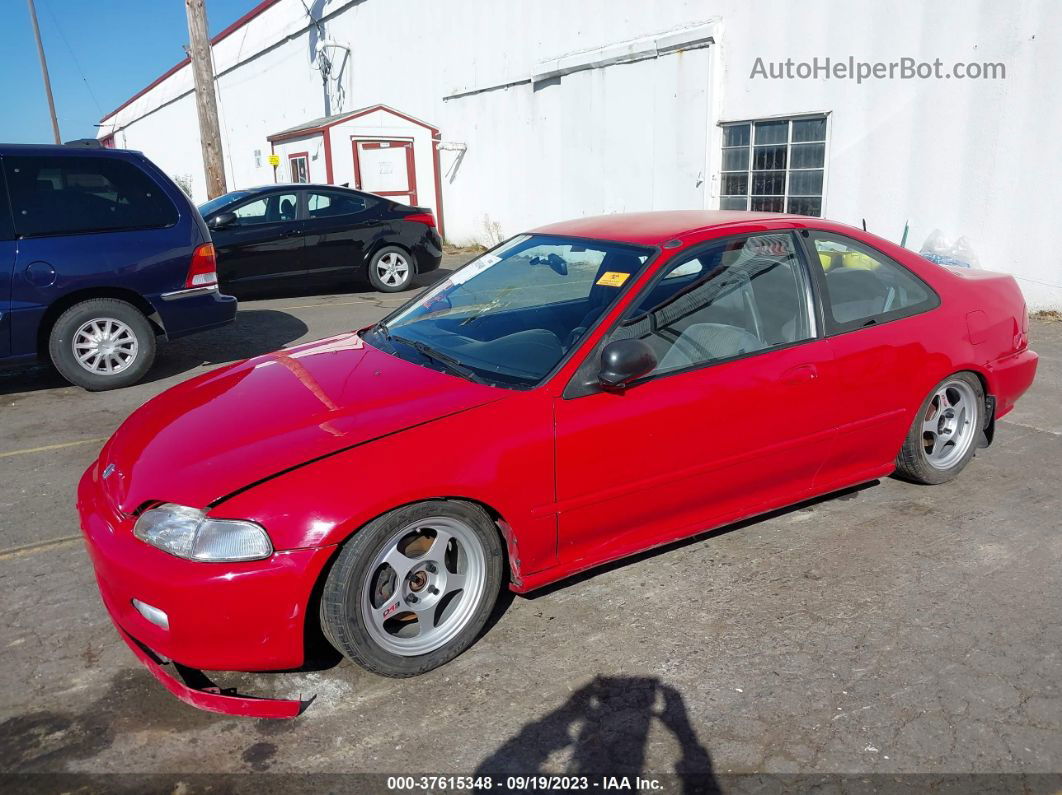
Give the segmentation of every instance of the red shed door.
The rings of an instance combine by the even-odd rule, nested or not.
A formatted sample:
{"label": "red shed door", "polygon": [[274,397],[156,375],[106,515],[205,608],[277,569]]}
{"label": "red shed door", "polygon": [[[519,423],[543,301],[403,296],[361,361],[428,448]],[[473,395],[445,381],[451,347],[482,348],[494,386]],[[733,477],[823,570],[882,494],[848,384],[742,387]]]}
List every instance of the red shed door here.
{"label": "red shed door", "polygon": [[417,191],[412,142],[397,140],[354,140],[353,145],[355,188],[413,205],[417,205]]}

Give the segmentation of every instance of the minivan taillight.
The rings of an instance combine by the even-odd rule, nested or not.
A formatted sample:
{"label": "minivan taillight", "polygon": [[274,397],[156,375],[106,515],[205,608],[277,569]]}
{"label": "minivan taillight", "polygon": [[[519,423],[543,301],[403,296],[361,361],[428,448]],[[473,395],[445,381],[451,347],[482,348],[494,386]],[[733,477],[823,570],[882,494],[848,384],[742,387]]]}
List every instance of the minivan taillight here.
{"label": "minivan taillight", "polygon": [[185,288],[191,288],[217,285],[216,258],[213,243],[207,243],[195,248],[185,281]]}
{"label": "minivan taillight", "polygon": [[411,214],[404,217],[404,220],[426,224],[430,227],[435,228],[436,224],[433,213],[429,212]]}

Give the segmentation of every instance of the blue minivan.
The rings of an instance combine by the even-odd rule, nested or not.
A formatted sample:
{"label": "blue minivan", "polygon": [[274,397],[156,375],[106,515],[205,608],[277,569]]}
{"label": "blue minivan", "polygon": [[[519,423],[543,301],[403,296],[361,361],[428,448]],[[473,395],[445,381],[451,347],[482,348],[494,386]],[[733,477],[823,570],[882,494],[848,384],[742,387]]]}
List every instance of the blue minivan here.
{"label": "blue minivan", "polygon": [[47,357],[68,381],[93,391],[125,386],[139,381],[153,364],[157,339],[171,339],[233,322],[237,300],[218,291],[213,245],[206,225],[187,195],[142,154],[132,151],[61,146],[0,144],[0,364],[23,364]]}

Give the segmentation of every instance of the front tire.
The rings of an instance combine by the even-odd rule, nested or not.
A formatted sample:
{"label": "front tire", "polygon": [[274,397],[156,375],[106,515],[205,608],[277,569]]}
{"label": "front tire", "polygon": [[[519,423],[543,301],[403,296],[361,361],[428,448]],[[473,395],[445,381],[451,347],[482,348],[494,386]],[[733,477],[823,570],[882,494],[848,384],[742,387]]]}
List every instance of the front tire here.
{"label": "front tire", "polygon": [[54,366],[66,380],[89,391],[100,391],[128,386],[142,379],[152,365],[156,351],[155,331],[145,316],[132,304],[113,298],[98,298],[79,302],[62,313],[52,328],[49,337],[49,353]]}
{"label": "front tire", "polygon": [[934,485],[950,481],[963,470],[975,454],[984,416],[984,393],[980,380],[970,372],[961,372],[950,376],[938,384],[923,402],[916,416],[896,462],[898,475],[913,482]]}
{"label": "front tire", "polygon": [[403,249],[397,246],[386,246],[375,253],[369,262],[368,273],[370,282],[376,290],[387,293],[393,293],[406,290],[412,285],[415,269],[411,255]]}
{"label": "front tire", "polygon": [[494,607],[503,579],[503,551],[496,527],[484,510],[470,503],[448,500],[434,500],[401,507],[370,522],[345,544],[325,581],[320,610],[321,627],[326,638],[344,655],[367,670],[385,676],[401,678],[422,674],[446,663],[468,648],[482,631]]}

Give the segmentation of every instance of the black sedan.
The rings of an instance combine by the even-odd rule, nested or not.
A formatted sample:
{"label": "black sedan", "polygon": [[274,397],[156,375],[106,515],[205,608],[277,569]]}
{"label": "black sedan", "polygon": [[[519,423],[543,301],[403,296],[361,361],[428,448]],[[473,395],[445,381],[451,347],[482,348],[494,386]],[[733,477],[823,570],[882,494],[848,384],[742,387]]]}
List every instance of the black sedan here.
{"label": "black sedan", "polygon": [[375,195],[331,185],[288,184],[233,191],[198,207],[210,230],[216,250],[219,281],[223,290],[239,293],[265,287],[312,288],[341,284],[353,277],[370,282],[380,292],[399,292],[410,287],[415,275],[436,269],[441,261],[441,241],[431,209],[400,204]]}

